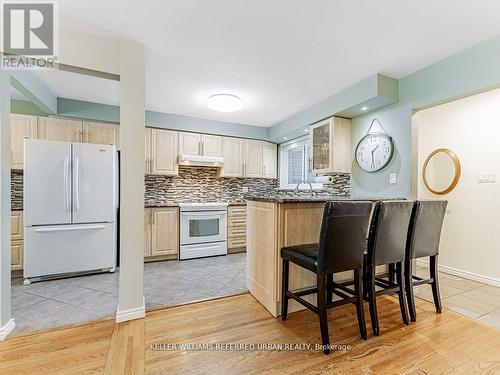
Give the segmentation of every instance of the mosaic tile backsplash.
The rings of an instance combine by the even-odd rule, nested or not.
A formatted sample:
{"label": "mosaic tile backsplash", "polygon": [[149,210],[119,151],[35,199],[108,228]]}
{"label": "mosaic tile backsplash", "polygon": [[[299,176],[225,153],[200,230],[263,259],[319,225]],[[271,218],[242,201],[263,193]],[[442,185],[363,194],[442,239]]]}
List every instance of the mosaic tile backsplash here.
{"label": "mosaic tile backsplash", "polygon": [[[182,203],[187,202],[208,202],[212,201],[231,202],[244,202],[245,194],[256,195],[295,195],[294,190],[280,190],[277,179],[217,178],[217,168],[203,168],[179,167],[179,175],[174,177],[158,176],[149,175],[145,176],[145,204],[160,204],[168,202]],[[323,190],[315,190],[313,195],[327,195],[350,196],[350,174],[335,174],[333,178],[333,184],[325,184]],[[11,202],[13,210],[23,210],[23,172],[14,169],[11,173]],[[248,187],[248,193],[243,192],[244,187]],[[308,191],[301,191],[300,194],[308,194]]]}
{"label": "mosaic tile backsplash", "polygon": [[[217,176],[217,168],[210,168],[179,167],[179,175],[174,177],[158,176],[149,175],[145,177],[145,203],[150,204],[159,204],[169,202],[183,203],[188,202],[209,202],[213,201],[228,202],[244,202],[245,194],[256,195],[294,195],[294,191],[279,189],[278,180],[274,179],[221,178]],[[325,184],[323,190],[314,191],[314,195],[329,195],[350,196],[350,174],[336,174],[332,184]],[[248,187],[248,193],[243,192],[244,187]],[[302,190],[301,194],[309,194]]]}

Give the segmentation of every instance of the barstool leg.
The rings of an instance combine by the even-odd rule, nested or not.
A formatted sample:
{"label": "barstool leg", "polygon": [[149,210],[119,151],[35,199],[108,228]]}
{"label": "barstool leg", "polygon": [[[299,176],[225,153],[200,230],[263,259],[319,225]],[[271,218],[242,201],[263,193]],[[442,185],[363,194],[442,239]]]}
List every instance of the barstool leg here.
{"label": "barstool leg", "polygon": [[366,279],[368,291],[368,296],[370,315],[372,328],[374,336],[379,336],[380,334],[378,319],[377,307],[376,303],[375,282],[375,266],[367,266],[367,272]]}
{"label": "barstool leg", "polygon": [[400,307],[403,322],[406,326],[409,324],[408,317],[406,302],[405,293],[404,266],[404,262],[398,262],[396,268],[396,277],[399,288],[398,292],[398,296]]}
{"label": "barstool leg", "polygon": [[327,277],[327,298],[326,300],[327,304],[331,303],[333,300],[333,293],[331,287],[332,287],[333,279],[333,274],[328,274]]}
{"label": "barstool leg", "polygon": [[282,287],[281,310],[281,317],[284,322],[287,318],[288,304],[289,297],[287,296],[289,279],[289,261],[285,259],[283,259],[282,282]]}
{"label": "barstool leg", "polygon": [[392,263],[388,265],[388,280],[391,284],[394,283],[395,279],[395,265],[396,264]]}
{"label": "barstool leg", "polygon": [[367,332],[365,319],[364,315],[363,300],[363,285],[362,270],[358,270],[354,270],[354,282],[355,294],[357,298],[356,304],[356,308],[358,323],[359,328],[361,337],[363,340],[367,340]]}
{"label": "barstool leg", "polygon": [[328,323],[326,303],[326,275],[318,274],[317,277],[317,290],[318,312],[320,323],[320,327],[321,333],[322,343],[324,347],[323,352],[326,354],[330,354],[329,344],[330,346],[329,336]]}
{"label": "barstool leg", "polygon": [[405,282],[406,294],[410,319],[414,323],[416,320],[416,312],[414,294],[413,292],[412,261],[410,258],[405,261]]}
{"label": "barstool leg", "polygon": [[436,310],[437,313],[441,313],[442,309],[439,287],[438,276],[438,257],[439,256],[435,255],[430,257],[430,275],[433,280],[431,284],[434,302]]}

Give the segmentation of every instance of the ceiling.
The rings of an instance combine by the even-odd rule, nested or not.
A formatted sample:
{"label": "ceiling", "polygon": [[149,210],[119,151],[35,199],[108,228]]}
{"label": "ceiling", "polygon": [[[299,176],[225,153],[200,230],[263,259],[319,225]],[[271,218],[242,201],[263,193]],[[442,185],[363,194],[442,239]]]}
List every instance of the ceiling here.
{"label": "ceiling", "polygon": [[[62,27],[99,36],[116,38],[125,37],[146,45],[146,107],[151,110],[259,126],[271,126],[374,73],[382,73],[398,78],[411,73],[500,33],[500,2],[496,0],[434,0],[424,5],[421,0],[316,0],[312,1],[296,0],[178,0],[158,1],[106,0],[60,0],[60,23]],[[62,75],[49,85],[57,96],[114,104],[119,97],[108,89],[90,89],[82,79],[69,75]],[[245,109],[235,113],[219,113],[206,108],[206,97],[217,93],[232,93],[245,100]],[[41,72],[45,81],[49,78],[48,74]],[[106,79],[100,83],[106,87]]]}

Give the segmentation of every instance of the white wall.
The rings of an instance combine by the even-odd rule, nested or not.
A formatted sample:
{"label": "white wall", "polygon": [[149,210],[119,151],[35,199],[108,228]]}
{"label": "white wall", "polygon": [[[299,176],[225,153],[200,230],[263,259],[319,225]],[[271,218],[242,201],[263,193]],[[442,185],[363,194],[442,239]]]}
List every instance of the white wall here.
{"label": "white wall", "polygon": [[[495,183],[481,184],[477,182],[477,174],[495,173],[500,178],[500,88],[480,94],[420,111],[413,117],[418,135],[418,171],[417,192],[418,198],[443,198],[449,201],[449,211],[446,215],[441,242],[439,265],[488,278],[493,283],[500,282],[500,179]],[[426,189],[422,180],[422,166],[427,156],[434,150],[442,147],[448,148],[456,153],[461,162],[462,172],[458,186],[450,193],[443,196],[436,196]]]}

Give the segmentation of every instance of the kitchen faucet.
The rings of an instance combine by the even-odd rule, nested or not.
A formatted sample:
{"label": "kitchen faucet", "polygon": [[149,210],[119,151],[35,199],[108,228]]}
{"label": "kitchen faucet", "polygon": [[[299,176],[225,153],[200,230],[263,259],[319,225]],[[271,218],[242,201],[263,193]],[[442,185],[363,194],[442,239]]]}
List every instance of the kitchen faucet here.
{"label": "kitchen faucet", "polygon": [[299,186],[303,183],[305,183],[309,184],[309,195],[312,196],[313,194],[313,190],[312,185],[309,181],[305,180],[302,180],[297,184],[295,189],[295,193],[298,194],[299,190]]}

